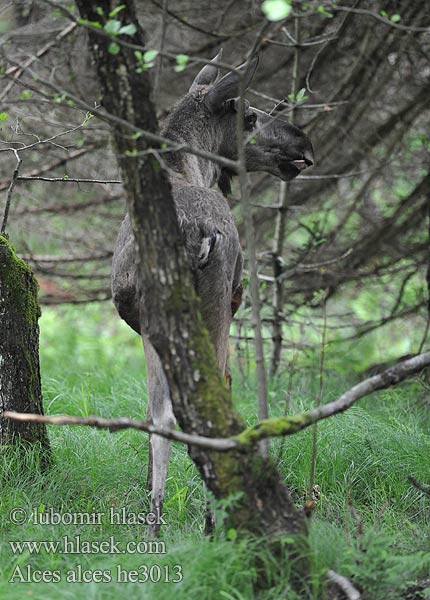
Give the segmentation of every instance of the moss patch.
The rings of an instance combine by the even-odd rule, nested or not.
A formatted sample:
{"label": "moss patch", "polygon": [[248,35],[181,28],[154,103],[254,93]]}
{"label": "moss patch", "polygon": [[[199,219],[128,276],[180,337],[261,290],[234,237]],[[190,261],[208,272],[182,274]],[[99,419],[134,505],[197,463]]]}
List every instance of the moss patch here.
{"label": "moss patch", "polygon": [[0,285],[3,290],[3,295],[8,295],[12,304],[16,306],[18,311],[28,323],[37,323],[40,313],[40,309],[37,297],[38,291],[38,284],[31,269],[28,264],[18,257],[13,247],[10,243],[4,236],[0,236]]}
{"label": "moss patch", "polygon": [[258,423],[253,427],[247,429],[233,438],[242,445],[247,446],[253,445],[263,438],[281,436],[295,433],[303,428],[311,422],[309,416],[305,414],[286,417],[282,417],[267,419]]}

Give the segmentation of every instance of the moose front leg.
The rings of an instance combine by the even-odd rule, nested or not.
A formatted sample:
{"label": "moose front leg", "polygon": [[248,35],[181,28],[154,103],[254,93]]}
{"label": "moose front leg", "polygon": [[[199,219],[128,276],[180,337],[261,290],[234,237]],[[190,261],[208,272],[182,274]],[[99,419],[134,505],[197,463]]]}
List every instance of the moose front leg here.
{"label": "moose front leg", "polygon": [[[167,381],[158,355],[147,337],[143,335],[143,340],[145,352],[147,373],[148,405],[148,418],[155,426],[173,429],[177,423],[174,416]],[[153,537],[157,536],[160,529],[159,518],[162,513],[163,502],[167,472],[171,449],[171,441],[157,435],[150,435],[149,452],[148,477],[147,485],[151,490],[151,510],[157,517],[155,524],[149,527],[149,534]]]}

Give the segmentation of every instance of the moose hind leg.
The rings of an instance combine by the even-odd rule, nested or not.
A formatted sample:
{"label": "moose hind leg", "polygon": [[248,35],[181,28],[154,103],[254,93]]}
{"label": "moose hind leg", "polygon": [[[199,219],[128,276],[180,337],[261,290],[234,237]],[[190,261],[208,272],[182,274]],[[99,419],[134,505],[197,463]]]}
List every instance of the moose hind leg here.
{"label": "moose hind leg", "polygon": [[[145,351],[147,372],[148,406],[148,416],[155,426],[173,429],[176,424],[169,393],[168,384],[158,355],[146,336],[143,337]],[[151,510],[156,517],[156,523],[149,528],[150,536],[156,536],[159,532],[160,526],[159,522],[162,510],[167,470],[171,449],[171,441],[157,435],[152,434],[150,438],[149,461],[148,475],[151,479]]]}

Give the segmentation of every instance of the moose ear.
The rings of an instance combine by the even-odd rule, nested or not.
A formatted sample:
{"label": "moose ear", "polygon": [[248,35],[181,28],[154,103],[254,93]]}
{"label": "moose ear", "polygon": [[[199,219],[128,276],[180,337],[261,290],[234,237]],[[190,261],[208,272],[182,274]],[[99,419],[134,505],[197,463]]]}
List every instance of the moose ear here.
{"label": "moose ear", "polygon": [[[231,98],[237,97],[239,94],[240,75],[236,72],[232,71],[224,76],[211,88],[206,97],[206,99],[212,109],[215,110],[219,109],[223,106],[225,101]],[[244,84],[244,89],[248,88],[253,78],[259,61],[258,57],[254,57],[251,61],[247,70],[247,62],[239,66],[238,69],[242,74],[246,72]]]}
{"label": "moose ear", "polygon": [[[215,82],[218,76],[219,72],[219,68],[215,65],[209,64],[205,65],[197,75],[189,89],[189,93],[195,91],[198,86],[205,85],[209,85]],[[211,63],[221,60],[223,52],[222,47],[219,52],[211,61]]]}

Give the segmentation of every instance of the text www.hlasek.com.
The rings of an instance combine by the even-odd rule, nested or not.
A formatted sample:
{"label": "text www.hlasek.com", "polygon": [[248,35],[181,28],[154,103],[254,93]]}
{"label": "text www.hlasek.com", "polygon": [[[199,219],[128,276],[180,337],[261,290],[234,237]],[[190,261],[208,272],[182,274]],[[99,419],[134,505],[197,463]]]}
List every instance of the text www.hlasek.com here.
{"label": "text www.hlasek.com", "polygon": [[165,542],[152,540],[148,541],[129,541],[124,544],[117,540],[112,536],[105,540],[100,541],[94,540],[92,541],[82,540],[79,534],[71,538],[66,535],[57,541],[50,540],[38,541],[31,540],[15,541],[9,541],[10,548],[14,554],[21,554],[25,553],[36,554],[44,553],[67,554],[166,554]]}

